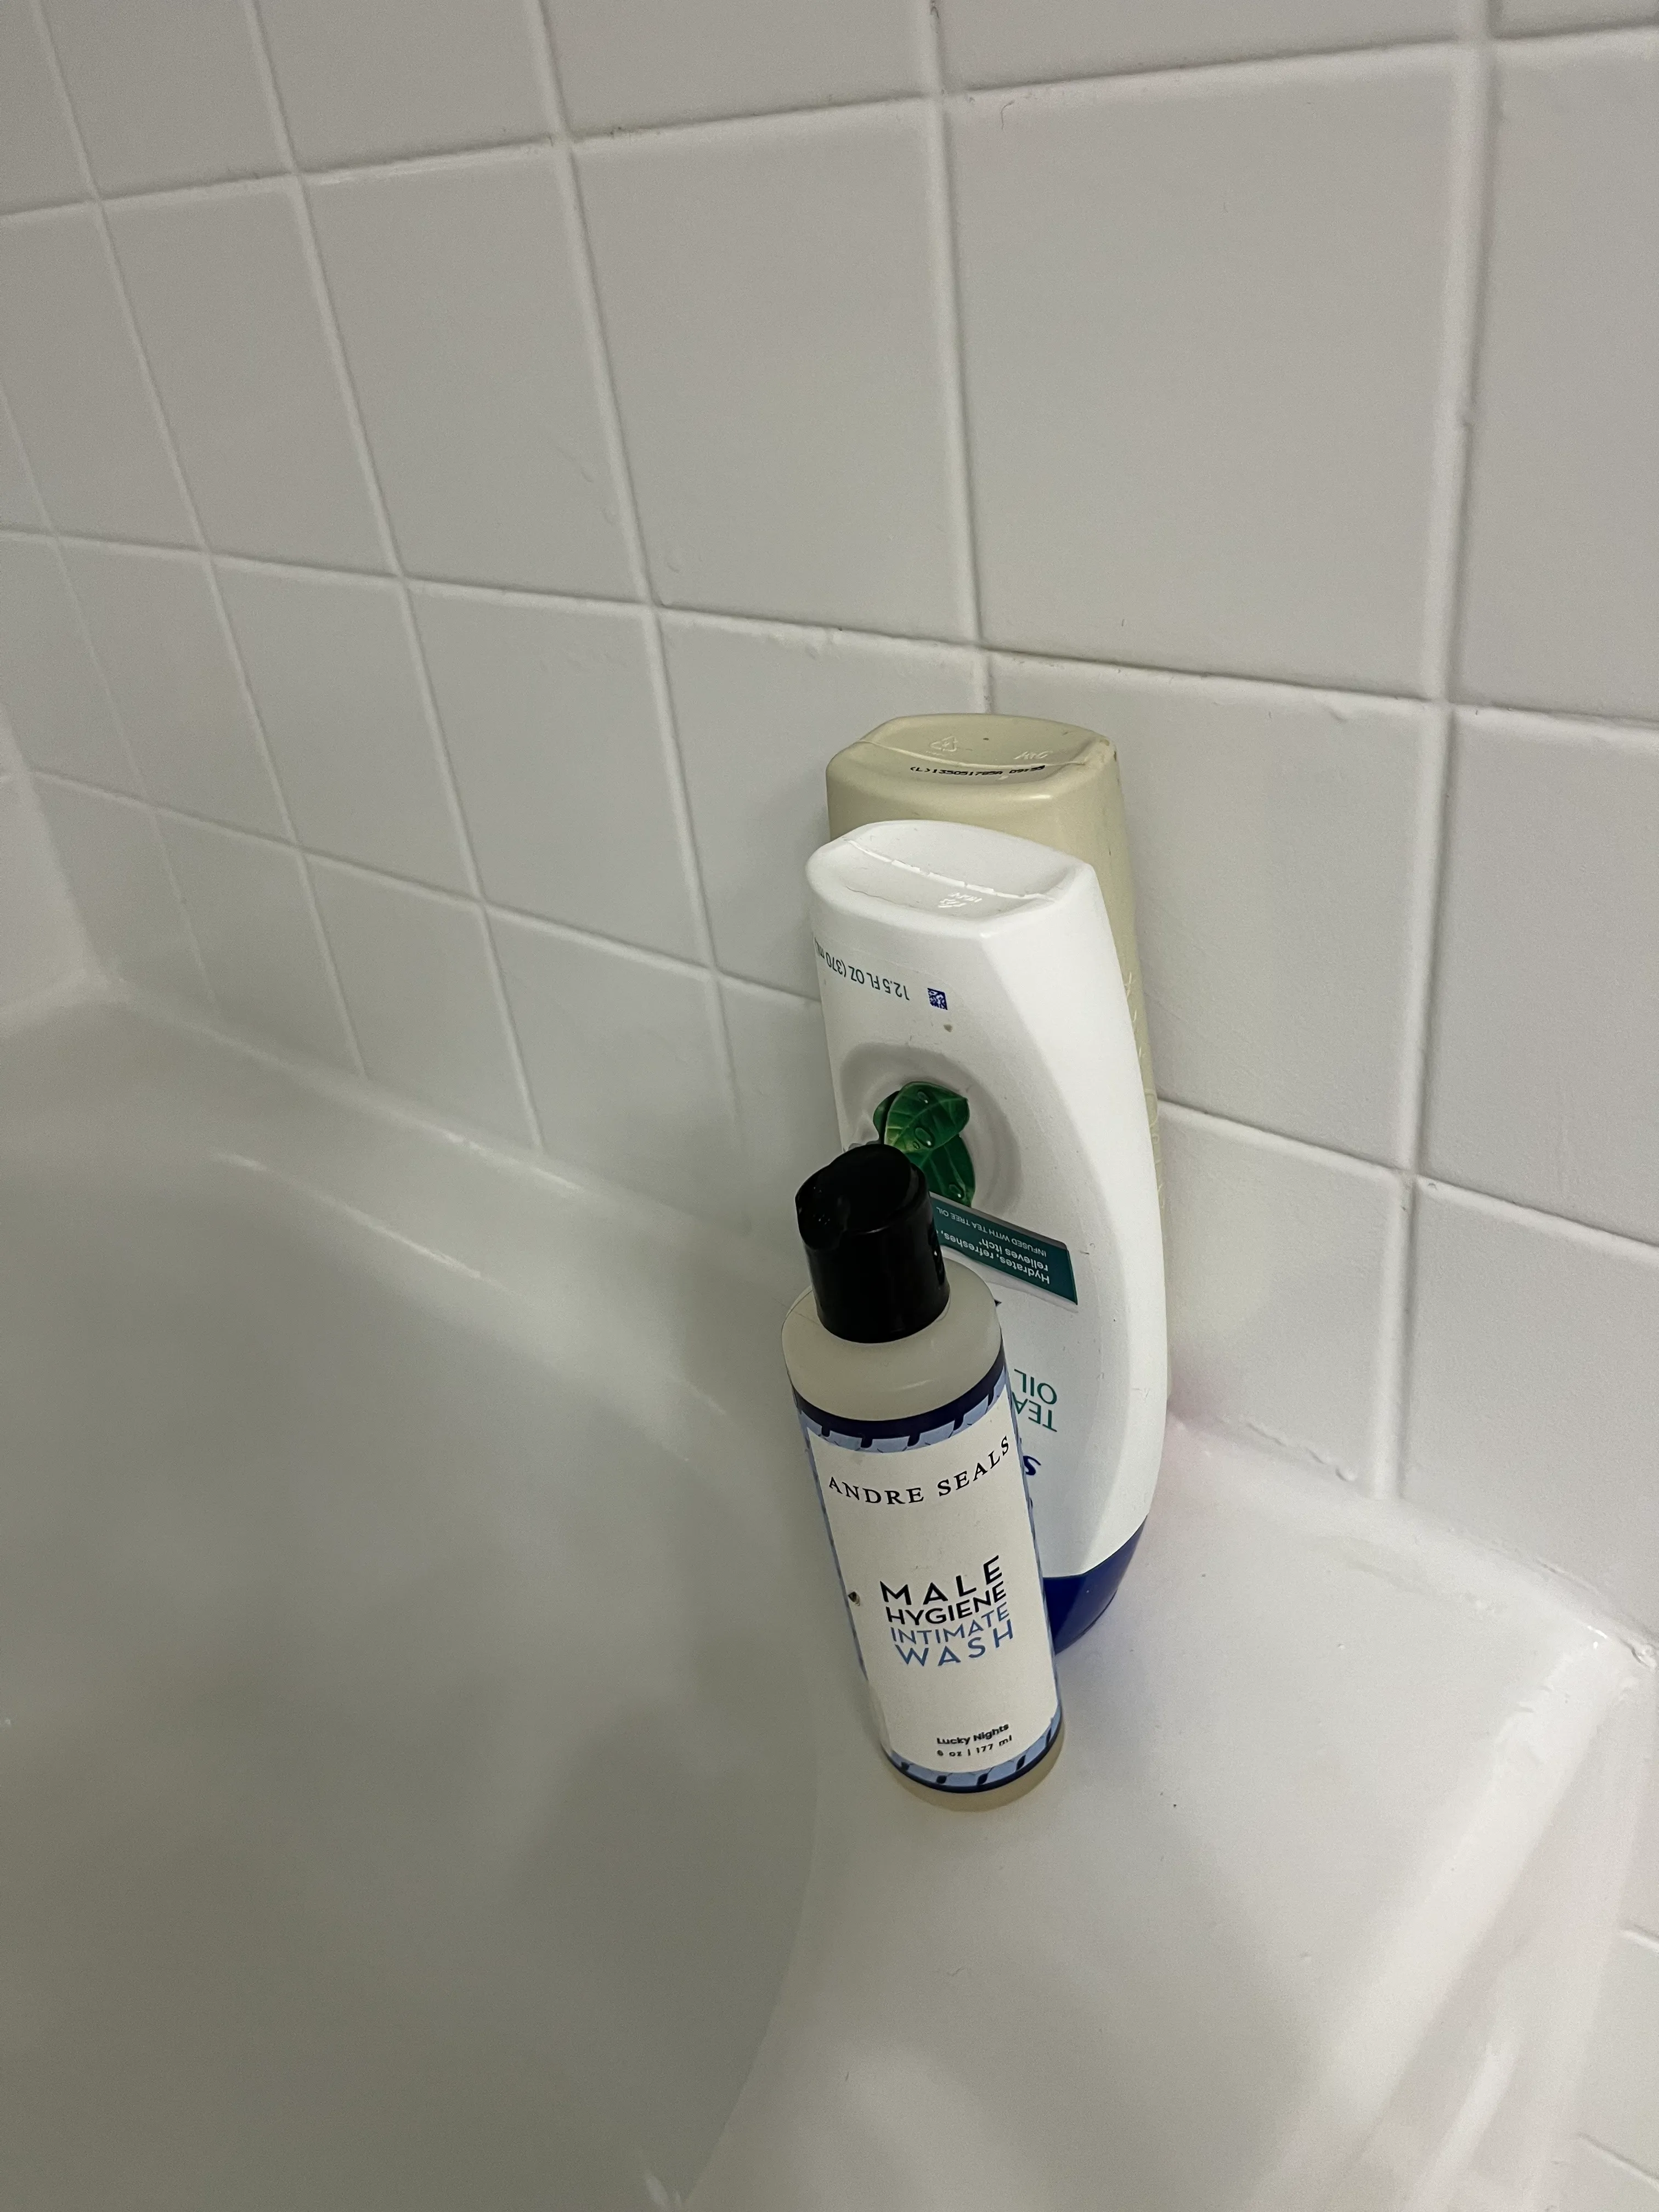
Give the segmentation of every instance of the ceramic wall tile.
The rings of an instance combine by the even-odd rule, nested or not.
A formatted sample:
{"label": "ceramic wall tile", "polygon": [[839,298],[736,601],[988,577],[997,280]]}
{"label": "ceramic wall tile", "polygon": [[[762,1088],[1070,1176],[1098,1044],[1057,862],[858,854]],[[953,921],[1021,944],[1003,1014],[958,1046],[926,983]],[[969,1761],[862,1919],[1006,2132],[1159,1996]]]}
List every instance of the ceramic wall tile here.
{"label": "ceramic wall tile", "polygon": [[925,89],[928,80],[930,33],[926,0],[840,0],[831,8],[813,0],[704,0],[694,11],[672,0],[548,0],[566,108],[574,127],[590,131],[692,118],[816,106]]}
{"label": "ceramic wall tile", "polygon": [[953,115],[966,386],[984,623],[996,643],[1139,664],[1415,689],[1421,659],[1448,237],[1453,83],[1444,59],[1429,52],[1378,62],[1304,64],[1291,71],[1190,72],[1056,91],[975,95]]}
{"label": "ceramic wall tile", "polygon": [[1654,1437],[1659,1434],[1659,1251],[1434,1186],[1419,1201],[1409,1412],[1403,1480],[1407,1496],[1492,1540],[1582,1577],[1649,1627],[1659,1627],[1659,1516],[1654,1512]]}
{"label": "ceramic wall tile", "polygon": [[1117,0],[1108,9],[1087,0],[1030,0],[1014,9],[994,0],[939,0],[943,50],[951,82],[968,85],[1013,84],[1185,64],[1446,37],[1456,27],[1455,0]]}
{"label": "ceramic wall tile", "polygon": [[282,809],[202,556],[78,544],[65,550],[70,574],[147,793],[153,800],[227,824],[276,835],[284,829]]}
{"label": "ceramic wall tile", "polygon": [[1523,33],[1548,31],[1584,29],[1647,22],[1659,16],[1659,6],[1655,0],[1492,0],[1494,28],[1501,33]]}
{"label": "ceramic wall tile", "polygon": [[1417,1081],[1407,1047],[1417,974],[1416,917],[1426,884],[1440,720],[1430,709],[1307,692],[1000,659],[993,669],[999,708],[1074,722],[1107,735],[1119,749],[1155,1075],[1162,1093],[1192,1106],[1382,1160],[1401,1158],[1409,1088]]}
{"label": "ceramic wall tile", "polygon": [[319,860],[311,870],[320,912],[368,1078],[422,1102],[446,1116],[525,1146],[535,1141],[518,1085],[510,1037],[483,915],[476,904]]}
{"label": "ceramic wall tile", "polygon": [[636,611],[507,600],[421,588],[415,595],[418,624],[484,890],[493,902],[664,951],[690,954],[698,949],[694,898],[675,812],[670,756],[652,675],[646,618]]}
{"label": "ceramic wall tile", "polygon": [[383,580],[224,563],[220,569],[221,588],[297,836],[307,848],[457,890],[470,889],[458,823],[443,771],[440,744],[421,684],[416,641],[398,588]]}
{"label": "ceramic wall tile", "polygon": [[492,927],[547,1152],[560,1161],[690,1212],[741,1227],[747,1213],[734,1115],[721,1061],[715,986],[706,972],[520,919],[496,915]]}
{"label": "ceramic wall tile", "polygon": [[8,407],[0,393],[0,526],[36,530],[46,526],[46,518],[31,481],[27,464]]}
{"label": "ceramic wall tile", "polygon": [[531,0],[257,0],[297,159],[307,166],[339,164],[531,137],[547,130],[543,35]]}
{"label": "ceramic wall tile", "polygon": [[1376,1469],[1380,1395],[1388,1382],[1382,1362],[1382,1330],[1392,1244],[1404,1231],[1400,1179],[1364,1164],[1318,1153],[1176,1108],[1166,1109],[1160,1122],[1169,1205],[1168,1255],[1172,1408],[1196,1421],[1238,1430],[1347,1480],[1367,1480]]}
{"label": "ceramic wall tile", "polygon": [[119,204],[110,211],[114,239],[142,337],[207,538],[216,550],[361,568],[385,566],[380,535],[306,252],[293,185],[272,184],[197,198]]}
{"label": "ceramic wall tile", "polygon": [[1519,45],[1500,61],[1490,255],[1470,476],[1462,680],[1466,696],[1516,704],[1659,717],[1659,534],[1653,524],[1659,501],[1659,291],[1651,280],[1659,256],[1659,33],[1594,46]]}
{"label": "ceramic wall tile", "polygon": [[623,529],[623,496],[605,438],[588,324],[579,282],[568,185],[551,154],[343,179],[316,187],[313,199],[321,252],[398,550],[410,574],[617,597],[631,595],[634,581]]}
{"label": "ceramic wall tile", "polygon": [[242,6],[184,0],[46,0],[52,33],[94,180],[102,193],[118,193],[271,173],[283,166],[283,155],[269,102],[252,15]]}
{"label": "ceramic wall tile", "polygon": [[52,521],[62,530],[176,544],[190,543],[191,526],[161,424],[122,302],[117,273],[92,210],[73,209],[0,226],[0,379]]}
{"label": "ceramic wall tile", "polygon": [[0,533],[0,705],[9,717],[20,750],[27,763],[118,792],[137,789],[134,771],[87,637],[59,554],[46,539]]}
{"label": "ceramic wall tile", "polygon": [[1460,717],[1449,819],[1427,1133],[1427,1160],[1436,1176],[1612,1229],[1659,1241],[1659,735],[1486,713]]}
{"label": "ceramic wall tile", "polygon": [[966,566],[957,510],[940,270],[934,252],[926,118],[917,106],[900,106],[589,143],[579,158],[599,291],[653,583],[666,604],[951,637],[967,627]]}
{"label": "ceramic wall tile", "polygon": [[49,45],[33,10],[24,0],[10,0],[0,11],[0,211],[46,205],[80,198],[84,188],[70,117],[58,90]]}
{"label": "ceramic wall tile", "polygon": [[307,889],[303,862],[295,848],[170,814],[161,817],[162,835],[215,1000],[227,1023],[264,1042],[349,1069],[356,1064]]}
{"label": "ceramic wall tile", "polygon": [[210,1000],[179,896],[171,879],[153,810],[140,802],[63,782],[44,774],[36,780],[37,793],[72,896],[99,961],[118,981],[185,1001],[198,1011],[210,1010]]}

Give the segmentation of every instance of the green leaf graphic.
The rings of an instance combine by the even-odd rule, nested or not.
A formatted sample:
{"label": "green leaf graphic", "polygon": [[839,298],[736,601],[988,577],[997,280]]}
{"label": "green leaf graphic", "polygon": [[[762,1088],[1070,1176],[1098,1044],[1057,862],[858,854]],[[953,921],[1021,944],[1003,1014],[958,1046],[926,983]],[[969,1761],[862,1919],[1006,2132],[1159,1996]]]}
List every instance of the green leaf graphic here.
{"label": "green leaf graphic", "polygon": [[873,1116],[878,1137],[910,1158],[921,1170],[932,1192],[965,1206],[972,1205],[975,1185],[974,1165],[962,1135],[969,1118],[969,1103],[962,1096],[941,1085],[917,1081],[906,1085],[881,1102]]}

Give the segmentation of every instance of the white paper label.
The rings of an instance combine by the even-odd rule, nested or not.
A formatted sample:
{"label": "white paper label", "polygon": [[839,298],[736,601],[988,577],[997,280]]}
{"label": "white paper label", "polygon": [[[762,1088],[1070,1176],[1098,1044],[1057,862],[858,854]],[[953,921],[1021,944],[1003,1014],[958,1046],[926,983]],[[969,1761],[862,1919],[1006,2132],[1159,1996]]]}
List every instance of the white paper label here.
{"label": "white paper label", "polygon": [[930,1785],[957,1791],[992,1789],[1015,1778],[1043,1755],[1060,1724],[1058,1692],[1018,1437],[1002,1362],[962,1400],[908,1423],[863,1424],[798,1402],[879,1730],[894,1763]]}

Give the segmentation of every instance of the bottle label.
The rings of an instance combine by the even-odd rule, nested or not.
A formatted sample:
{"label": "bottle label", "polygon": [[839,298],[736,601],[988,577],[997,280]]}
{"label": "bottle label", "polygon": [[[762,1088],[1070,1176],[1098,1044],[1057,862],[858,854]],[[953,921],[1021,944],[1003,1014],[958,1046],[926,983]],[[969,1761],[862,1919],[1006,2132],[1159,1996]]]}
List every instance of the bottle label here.
{"label": "bottle label", "polygon": [[867,1422],[841,1417],[796,1399],[878,1729],[891,1761],[916,1781],[951,1793],[989,1790],[1015,1780],[1046,1753],[1060,1729],[1060,1701],[1006,1366],[1000,1355],[981,1382],[952,1403],[903,1421]]}

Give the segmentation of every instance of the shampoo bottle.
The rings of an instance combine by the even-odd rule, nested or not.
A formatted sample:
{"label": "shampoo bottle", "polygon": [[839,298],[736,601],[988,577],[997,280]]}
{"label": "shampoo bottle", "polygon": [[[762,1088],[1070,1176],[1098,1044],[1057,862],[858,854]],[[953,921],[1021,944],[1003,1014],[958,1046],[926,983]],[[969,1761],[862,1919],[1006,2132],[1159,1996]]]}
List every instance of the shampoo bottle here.
{"label": "shampoo bottle", "polygon": [[1024,837],[951,822],[911,818],[869,823],[818,849],[807,866],[818,975],[842,1139],[851,1146],[878,1139],[919,1164],[933,1193],[937,1235],[994,1292],[1006,1344],[1054,1646],[1063,1650],[1097,1620],[1116,1590],[1150,1506],[1161,1456],[1167,1403],[1167,1344],[1159,1200],[1140,1058],[1117,950],[1095,867]]}
{"label": "shampoo bottle", "polygon": [[995,1304],[975,1274],[942,1258],[924,1176],[896,1149],[872,1142],[848,1151],[803,1184],[795,1204],[812,1283],[785,1321],[782,1346],[880,1737],[890,1763],[912,1784],[951,1802],[1005,1801],[1051,1768],[1062,1729],[1060,1704],[1024,1472]]}

